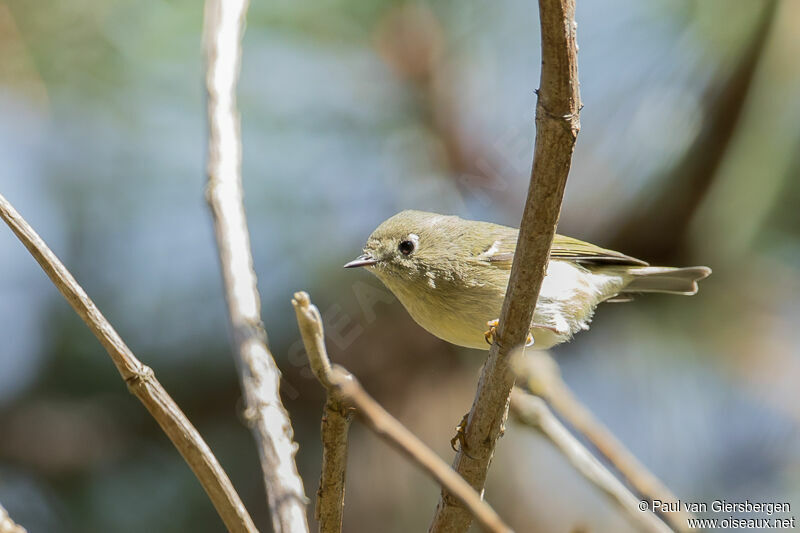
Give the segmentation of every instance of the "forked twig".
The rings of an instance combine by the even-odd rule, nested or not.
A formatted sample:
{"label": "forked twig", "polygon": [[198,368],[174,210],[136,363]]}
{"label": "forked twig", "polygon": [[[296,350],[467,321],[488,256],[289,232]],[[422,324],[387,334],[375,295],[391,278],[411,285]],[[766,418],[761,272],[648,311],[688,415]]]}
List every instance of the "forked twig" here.
{"label": "forked twig", "polygon": [[321,432],[323,447],[322,467],[315,511],[320,533],[341,533],[345,488],[349,429],[354,410],[345,403],[332,381],[333,372],[324,343],[324,333],[322,329],[322,320],[316,307],[311,303],[307,293],[295,293],[292,301],[313,373],[326,390],[326,402],[322,419]]}
{"label": "forked twig", "polygon": [[479,523],[485,531],[510,533],[512,531],[497,514],[466,481],[420,440],[382,407],[367,393],[353,375],[340,366],[331,366],[324,343],[323,325],[318,311],[305,292],[297,292],[292,301],[307,354],[313,370],[328,393],[338,399],[344,406],[354,408],[357,417],[380,437],[407,457],[430,475],[456,499]]}

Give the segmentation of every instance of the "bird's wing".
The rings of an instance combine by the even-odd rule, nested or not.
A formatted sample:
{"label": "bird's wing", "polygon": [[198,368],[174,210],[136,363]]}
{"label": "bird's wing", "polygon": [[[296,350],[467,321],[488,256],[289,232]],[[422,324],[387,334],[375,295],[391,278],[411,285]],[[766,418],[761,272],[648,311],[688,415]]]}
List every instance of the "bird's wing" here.
{"label": "bird's wing", "polygon": [[616,251],[607,249],[576,239],[556,234],[551,249],[550,258],[572,260],[580,263],[603,264],[633,265],[648,266],[648,263],[639,259],[626,255]]}
{"label": "bird's wing", "polygon": [[[605,249],[595,245],[576,239],[556,234],[550,253],[551,259],[569,260],[586,264],[598,264],[635,265],[648,266],[646,262],[612,250]],[[517,231],[510,228],[502,228],[502,230],[496,230],[492,236],[493,240],[476,256],[488,262],[493,266],[503,269],[510,269],[513,259],[516,246]]]}
{"label": "bird's wing", "polygon": [[483,224],[480,229],[482,231],[474,233],[482,235],[480,242],[475,242],[472,251],[473,257],[483,263],[487,263],[495,267],[502,269],[510,269],[514,254],[518,235],[518,230],[504,226],[492,224]]}

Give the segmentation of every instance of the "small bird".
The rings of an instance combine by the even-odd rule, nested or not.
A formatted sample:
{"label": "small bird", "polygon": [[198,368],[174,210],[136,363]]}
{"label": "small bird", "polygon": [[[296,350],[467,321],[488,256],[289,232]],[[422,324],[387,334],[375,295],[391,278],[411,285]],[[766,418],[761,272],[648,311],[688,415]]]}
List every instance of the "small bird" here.
{"label": "small bird", "polygon": [[[344,268],[365,267],[380,279],[395,295],[418,324],[434,335],[453,344],[470,348],[487,349],[505,297],[518,236],[517,229],[496,224],[407,209],[384,221],[369,237],[362,255],[346,264]],[[651,292],[692,295],[698,291],[697,282],[711,274],[711,269],[704,266],[679,268],[650,266],[647,262],[579,240],[556,234],[550,253],[550,259],[534,313],[528,343],[539,349],[546,349],[569,340],[579,331],[588,329],[596,306],[603,301],[615,302],[630,301],[633,294]]]}

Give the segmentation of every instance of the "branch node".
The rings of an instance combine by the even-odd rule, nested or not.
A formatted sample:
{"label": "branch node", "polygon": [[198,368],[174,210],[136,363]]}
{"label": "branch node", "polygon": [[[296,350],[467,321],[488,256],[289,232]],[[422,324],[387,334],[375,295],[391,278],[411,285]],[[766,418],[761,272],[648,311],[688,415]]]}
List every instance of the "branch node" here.
{"label": "branch node", "polygon": [[136,388],[143,387],[151,384],[155,377],[154,371],[149,366],[141,365],[138,371],[126,377],[125,381],[129,390],[130,390],[133,394]]}

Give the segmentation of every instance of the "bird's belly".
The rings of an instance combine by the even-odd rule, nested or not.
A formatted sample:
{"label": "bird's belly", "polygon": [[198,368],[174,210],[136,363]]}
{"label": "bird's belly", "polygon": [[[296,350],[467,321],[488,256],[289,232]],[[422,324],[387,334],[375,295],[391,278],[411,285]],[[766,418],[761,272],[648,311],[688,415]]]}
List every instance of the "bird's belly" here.
{"label": "bird's belly", "polygon": [[487,322],[499,317],[503,301],[503,294],[496,291],[472,288],[460,291],[434,305],[430,301],[405,299],[398,295],[400,300],[417,323],[432,334],[450,343],[466,347],[480,349],[489,349],[483,333],[488,329]]}
{"label": "bird's belly", "polygon": [[[579,266],[563,261],[551,261],[540,291],[531,330],[534,340],[533,348],[546,349],[568,340],[577,331],[588,328],[594,309],[598,303],[618,290],[621,280],[598,276]],[[485,350],[489,348],[484,335],[488,328],[487,322],[498,319],[503,303],[505,287],[476,286],[450,291],[440,285],[430,290],[437,291],[435,296],[417,288],[413,295],[406,292],[406,287],[390,287],[415,321],[432,334],[448,342],[461,346]],[[450,296],[443,298],[441,294],[442,288]]]}
{"label": "bird's belly", "polygon": [[[503,301],[503,296],[485,295],[478,305],[473,300],[465,303],[462,298],[454,298],[452,305],[432,313],[430,307],[408,308],[410,314],[417,323],[432,334],[452,344],[470,348],[487,350],[490,346],[485,337],[485,333],[489,328],[488,322],[499,319]],[[572,335],[568,328],[557,333],[555,324],[563,325],[565,321],[560,318],[560,302],[555,302],[547,298],[539,298],[531,332],[535,340],[533,349],[547,349],[568,339]],[[540,329],[534,325],[548,326]]]}

